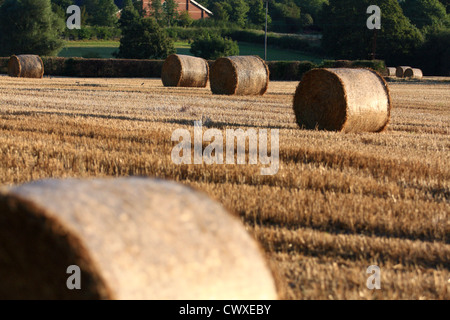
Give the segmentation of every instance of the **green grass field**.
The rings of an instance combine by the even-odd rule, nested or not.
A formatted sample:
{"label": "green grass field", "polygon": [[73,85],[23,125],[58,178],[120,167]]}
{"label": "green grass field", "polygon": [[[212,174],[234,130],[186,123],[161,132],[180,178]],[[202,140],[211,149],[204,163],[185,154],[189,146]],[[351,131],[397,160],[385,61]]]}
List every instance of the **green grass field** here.
{"label": "green grass field", "polygon": [[[113,52],[118,50],[119,45],[119,41],[68,41],[63,49],[59,52],[58,56],[63,57],[74,57],[97,58],[113,58]],[[322,57],[318,57],[310,54],[306,54],[299,51],[287,50],[269,47],[268,48],[268,61],[302,61],[306,60],[317,63],[320,63],[323,59]],[[260,45],[242,42],[239,43],[240,55],[258,55],[264,59],[264,45]],[[190,44],[186,42],[175,42],[177,53],[182,54],[191,55],[190,50]]]}

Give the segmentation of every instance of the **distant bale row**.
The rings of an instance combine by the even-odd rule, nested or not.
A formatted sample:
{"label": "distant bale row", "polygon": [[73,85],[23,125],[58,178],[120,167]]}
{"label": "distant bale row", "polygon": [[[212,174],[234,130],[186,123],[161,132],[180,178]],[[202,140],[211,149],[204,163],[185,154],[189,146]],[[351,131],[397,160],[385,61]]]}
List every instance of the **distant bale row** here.
{"label": "distant bale row", "polygon": [[254,56],[232,56],[224,58],[220,58],[213,63],[209,72],[208,62],[203,59],[190,56],[180,55],[175,54],[168,57],[165,61],[162,70],[162,81],[165,86],[172,87],[206,87],[209,77],[211,90],[213,94],[235,95],[264,95],[268,88],[270,72],[265,62],[260,57]]}
{"label": "distant bale row", "polygon": [[[162,69],[164,61],[158,60],[134,59],[93,59],[77,58],[55,57],[41,57],[44,64],[45,74],[49,76],[92,77],[111,77],[162,78]],[[270,80],[293,81],[301,80],[302,76],[307,72],[319,66],[315,64],[307,61],[266,61],[270,75]],[[322,67],[327,68],[333,68],[347,66],[354,68],[370,68],[380,72],[384,72],[384,62],[379,60],[360,60],[344,62],[340,61],[325,60]],[[0,57],[0,73],[7,74],[8,72],[7,67],[10,57]],[[210,70],[215,61],[208,61]]]}
{"label": "distant bale row", "polygon": [[[270,80],[287,81],[299,81],[305,73],[319,66],[309,61],[267,61],[265,63],[269,70],[269,76]],[[346,60],[325,60],[321,66],[325,68],[370,68],[382,73],[386,67],[383,60],[358,60],[354,61]],[[182,68],[180,64],[180,60],[184,60],[187,64],[190,59],[199,59],[191,56],[175,55],[167,58],[165,63],[173,66],[168,69],[175,73],[175,79],[178,79]],[[162,77],[163,83],[168,83],[167,86],[175,86],[165,80],[174,76],[163,72]],[[216,61],[207,61],[211,71],[215,62]],[[200,72],[205,68],[199,67],[196,69]],[[203,78],[206,72],[200,74],[200,78]],[[177,82],[177,80],[172,82]]]}
{"label": "distant bale row", "polygon": [[396,77],[403,78],[404,76],[405,71],[409,68],[412,68],[409,66],[399,66],[397,67],[396,68]]}
{"label": "distant bale row", "polygon": [[[45,180],[3,190],[0,194],[0,274],[5,275],[0,282],[0,299],[182,299],[186,300],[199,299],[235,300],[276,299],[276,290],[272,275],[256,242],[246,231],[240,221],[207,196],[179,184],[160,180],[143,178],[118,178],[120,179],[68,180]],[[76,284],[71,275],[76,271],[68,270],[68,266],[78,266],[81,273],[81,290],[69,290],[67,284]]]}
{"label": "distant bale row", "polygon": [[408,66],[399,66],[395,68],[391,67],[386,68],[387,76],[391,77],[406,78],[411,78],[420,79],[424,76],[422,70]]}

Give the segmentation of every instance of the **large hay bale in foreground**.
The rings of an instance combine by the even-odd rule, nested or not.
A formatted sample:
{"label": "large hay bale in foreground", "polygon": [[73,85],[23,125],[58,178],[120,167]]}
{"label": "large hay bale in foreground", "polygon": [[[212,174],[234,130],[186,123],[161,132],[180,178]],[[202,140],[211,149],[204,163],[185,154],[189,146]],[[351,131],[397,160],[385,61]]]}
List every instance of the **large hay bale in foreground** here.
{"label": "large hay bale in foreground", "polygon": [[396,68],[396,77],[403,78],[404,76],[405,71],[410,68],[412,67],[408,66],[399,66],[397,67]]}
{"label": "large hay bale in foreground", "polygon": [[396,70],[398,70],[394,67],[387,67],[386,70],[386,75],[390,77],[395,77],[396,75]]}
{"label": "large hay bale in foreground", "polygon": [[269,83],[269,70],[263,59],[257,56],[229,56],[231,57],[221,58],[217,59],[211,68],[210,84],[213,94],[238,95],[262,95],[267,91]]}
{"label": "large hay bale in foreground", "polygon": [[[139,178],[121,178],[117,179],[79,180],[46,180],[4,190],[0,195],[0,275],[0,298],[26,298],[52,299],[56,298],[93,299],[271,299],[276,298],[272,276],[255,241],[249,236],[238,219],[228,214],[220,205],[190,188],[175,183],[158,180]],[[75,264],[81,268],[81,290],[67,290],[66,283],[71,274],[66,273],[67,267]]]}
{"label": "large hay bale in foreground", "polygon": [[307,129],[316,129],[347,132],[380,132],[386,127],[390,119],[391,101],[389,92],[386,82],[377,72],[367,69],[348,69],[315,69],[305,74],[296,91],[294,99],[294,110],[298,124]]}
{"label": "large hay bale in foreground", "polygon": [[207,61],[201,58],[194,57],[190,56],[173,54],[168,57],[163,64],[161,78],[164,86],[171,87],[206,87],[209,77],[209,67]]}
{"label": "large hay bale in foreground", "polygon": [[8,65],[8,75],[12,77],[35,78],[42,78],[44,73],[44,65],[42,59],[37,55],[14,55],[10,57]]}
{"label": "large hay bale in foreground", "polygon": [[404,76],[406,78],[422,79],[423,77],[423,73],[421,69],[413,68],[409,68],[405,71]]}

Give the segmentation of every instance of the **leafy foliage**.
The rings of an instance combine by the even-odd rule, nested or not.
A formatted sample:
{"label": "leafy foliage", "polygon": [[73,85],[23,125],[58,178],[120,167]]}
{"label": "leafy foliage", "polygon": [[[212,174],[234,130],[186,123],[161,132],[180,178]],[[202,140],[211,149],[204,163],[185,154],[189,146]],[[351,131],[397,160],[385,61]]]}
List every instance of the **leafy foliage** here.
{"label": "leafy foliage", "polygon": [[269,9],[271,13],[272,21],[272,30],[279,32],[298,33],[301,29],[301,24],[300,20],[301,16],[301,9],[297,6],[293,0],[286,0],[282,2],[271,1]]}
{"label": "leafy foliage", "polygon": [[441,27],[449,23],[448,18],[446,12],[445,6],[437,0],[408,0],[401,3],[404,14],[408,17],[415,26],[422,30],[427,27]]}
{"label": "leafy foliage", "polygon": [[158,23],[162,23],[163,19],[163,10],[161,0],[151,0],[150,9],[150,13],[152,16]]}
{"label": "leafy foliage", "polygon": [[368,6],[374,4],[379,6],[382,12],[382,21],[381,30],[377,30],[377,57],[386,60],[390,63],[398,63],[403,62],[414,53],[418,46],[422,43],[423,39],[421,32],[414,26],[409,21],[403,14],[400,6],[396,0],[362,0],[358,1],[348,0],[330,0],[330,4],[324,8],[323,19],[328,22],[324,24],[323,39],[323,47],[327,53],[339,59],[364,59],[369,58],[372,51],[372,45],[375,32],[366,28],[366,22],[369,16],[366,13]]}
{"label": "leafy foliage", "polygon": [[5,56],[16,54],[23,54],[28,53],[42,55],[53,55],[57,53],[63,44],[60,36],[64,27],[64,23],[62,19],[52,11],[50,0],[5,0],[0,9],[0,55]]}
{"label": "leafy foliage", "polygon": [[160,27],[154,18],[142,18],[134,7],[128,6],[123,9],[121,18],[119,22],[122,32],[122,36],[120,43],[119,52],[115,55],[119,58],[152,59],[164,59],[169,55],[175,52],[174,43]]}
{"label": "leafy foliage", "polygon": [[169,26],[169,27],[175,23],[175,22],[179,17],[178,8],[178,4],[173,0],[166,0],[163,5],[164,20],[165,20],[167,26]]}
{"label": "leafy foliage", "polygon": [[188,27],[191,26],[194,21],[193,17],[192,19],[191,17],[187,11],[183,11],[179,16],[179,22],[180,26],[184,27]]}
{"label": "leafy foliage", "polygon": [[190,50],[193,55],[207,59],[214,60],[221,57],[228,56],[239,55],[239,48],[237,42],[227,38],[223,38],[219,36],[215,35],[207,35],[197,39],[193,42]]}
{"label": "leafy foliage", "polygon": [[[265,2],[262,0],[252,0],[248,1],[249,5],[248,22],[258,27],[263,28],[265,25],[266,15]],[[268,16],[268,24],[272,24],[272,21],[270,16]]]}
{"label": "leafy foliage", "polygon": [[117,22],[117,18],[116,13],[119,11],[113,0],[90,0],[83,2],[86,8],[89,17],[87,22],[91,25],[106,26],[114,26]]}
{"label": "leafy foliage", "polygon": [[422,47],[418,51],[416,64],[423,70],[426,75],[433,75],[450,76],[450,30],[447,29],[434,32],[428,35],[426,40]]}

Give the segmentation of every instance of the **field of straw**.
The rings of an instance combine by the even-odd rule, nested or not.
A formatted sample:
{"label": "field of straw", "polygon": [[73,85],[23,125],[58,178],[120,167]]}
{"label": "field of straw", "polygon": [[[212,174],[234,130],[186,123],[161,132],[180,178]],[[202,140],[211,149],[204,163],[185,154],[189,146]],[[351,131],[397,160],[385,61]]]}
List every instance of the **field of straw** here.
{"label": "field of straw", "polygon": [[[11,185],[44,178],[125,176],[134,175],[158,177],[178,181],[204,191],[242,219],[247,229],[260,243],[275,274],[280,297],[284,299],[450,299],[450,83],[433,81],[389,83],[393,101],[392,120],[386,131],[378,134],[348,134],[300,130],[295,121],[292,102],[297,82],[272,82],[266,95],[262,97],[213,96],[207,88],[164,88],[160,80],[140,79],[88,79],[66,78],[21,79],[0,76],[0,185]],[[171,159],[171,152],[176,143],[171,141],[172,132],[182,127],[193,132],[193,121],[202,119],[207,126],[223,130],[230,128],[280,129],[280,170],[275,176],[261,176],[259,165],[175,165]],[[381,267],[381,290],[368,290],[366,270],[371,264]]]}

